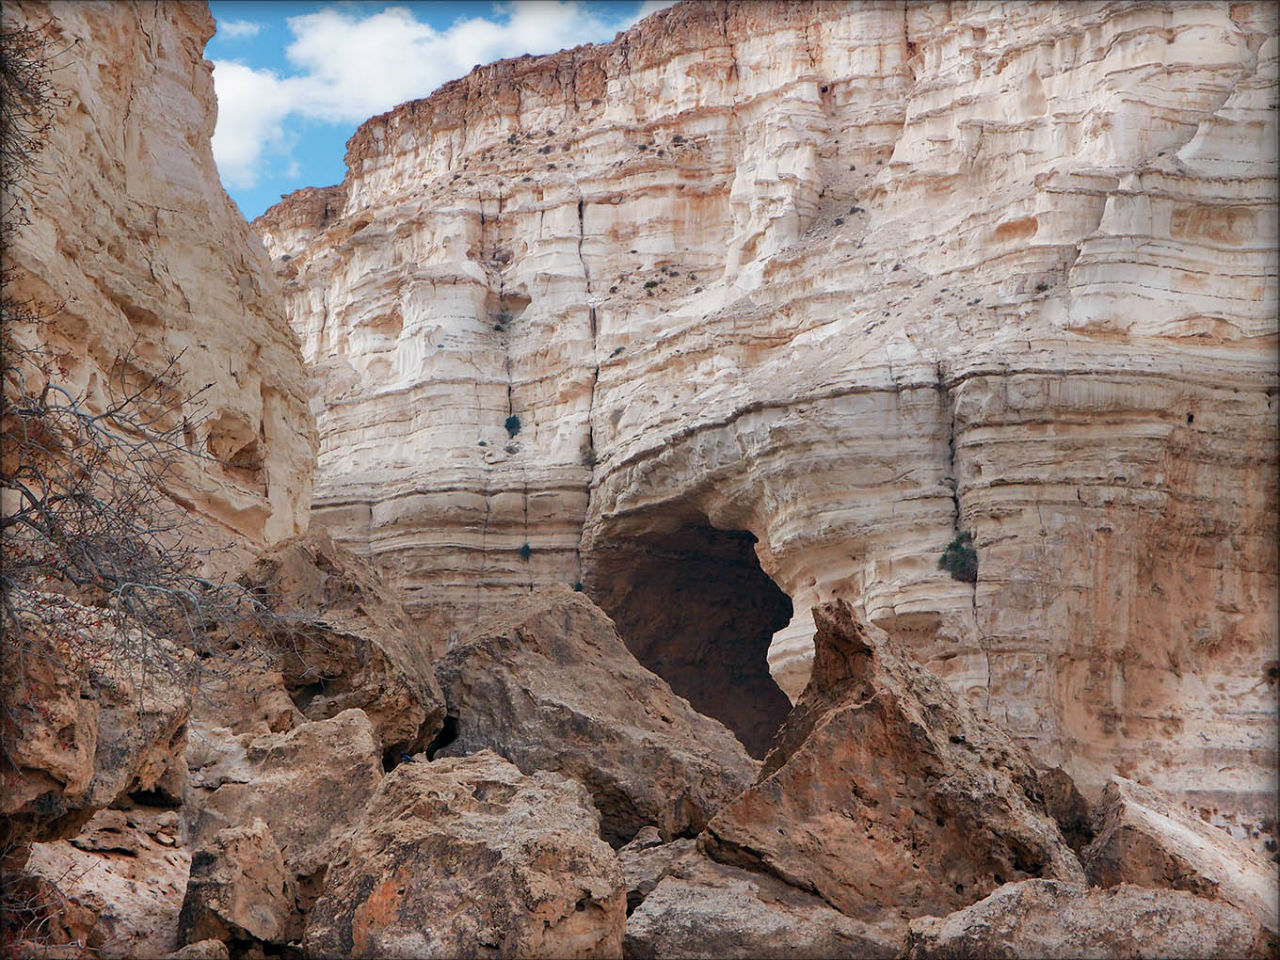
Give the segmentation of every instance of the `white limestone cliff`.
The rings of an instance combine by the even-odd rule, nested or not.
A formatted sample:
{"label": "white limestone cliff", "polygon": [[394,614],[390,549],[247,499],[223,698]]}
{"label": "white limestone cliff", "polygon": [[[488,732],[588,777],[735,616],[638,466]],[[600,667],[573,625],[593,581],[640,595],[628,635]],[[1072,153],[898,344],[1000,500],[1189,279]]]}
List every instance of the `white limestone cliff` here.
{"label": "white limestone cliff", "polygon": [[[759,563],[795,606],[767,652],[774,678],[793,699],[808,677],[814,603],[841,596],[1003,722],[1046,764],[1064,764],[1088,792],[1115,772],[1171,792],[1246,836],[1274,818],[1277,656],[1276,9],[1264,3],[885,4],[682,4],[648,18],[610,44],[493,64],[364,124],[349,143],[344,183],[295,193],[255,222],[276,264],[311,373],[320,438],[314,517],[349,547],[379,560],[442,648],[455,633],[540,583],[579,582],[621,622],[677,616],[663,575],[673,562],[696,565],[707,528],[751,533]],[[958,531],[971,531],[980,568],[974,584],[950,578],[938,559]],[[688,608],[733,605],[713,584],[680,600]]]}

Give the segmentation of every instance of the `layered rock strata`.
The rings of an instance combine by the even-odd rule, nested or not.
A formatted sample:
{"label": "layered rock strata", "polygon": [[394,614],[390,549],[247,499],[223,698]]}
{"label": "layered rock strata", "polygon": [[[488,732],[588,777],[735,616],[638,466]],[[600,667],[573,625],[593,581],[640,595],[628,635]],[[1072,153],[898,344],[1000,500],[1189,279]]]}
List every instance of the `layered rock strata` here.
{"label": "layered rock strata", "polygon": [[184,531],[190,543],[257,546],[301,532],[307,526],[315,437],[296,340],[284,316],[279,288],[264,251],[221,185],[210,144],[217,113],[210,66],[201,53],[216,24],[203,5],[6,3],[5,30],[26,25],[48,40],[54,112],[48,137],[21,192],[6,197],[5,295],[47,317],[34,328],[17,331],[22,342],[47,349],[53,379],[95,414],[157,376],[164,380],[163,414],[154,426],[179,432],[188,455],[175,455],[165,492],[183,514],[196,521]]}
{"label": "layered rock strata", "polygon": [[[321,435],[315,516],[342,541],[381,560],[440,643],[539,583],[581,581],[621,623],[667,610],[662,577],[638,577],[624,605],[613,587],[635,562],[680,543],[690,568],[716,558],[679,532],[694,526],[751,535],[760,565],[794,605],[767,656],[774,678],[793,699],[809,674],[812,605],[842,596],[1015,732],[1046,765],[1063,764],[1091,797],[1114,772],[1176,793],[1243,837],[1274,821],[1276,626],[1276,18],[1269,4],[704,4],[678,4],[604,45],[494,64],[364,124],[349,143],[344,183],[296,193],[256,221],[279,272],[313,378]],[[938,560],[958,532],[971,532],[977,573],[954,580]],[[705,637],[694,622],[681,646]]]}

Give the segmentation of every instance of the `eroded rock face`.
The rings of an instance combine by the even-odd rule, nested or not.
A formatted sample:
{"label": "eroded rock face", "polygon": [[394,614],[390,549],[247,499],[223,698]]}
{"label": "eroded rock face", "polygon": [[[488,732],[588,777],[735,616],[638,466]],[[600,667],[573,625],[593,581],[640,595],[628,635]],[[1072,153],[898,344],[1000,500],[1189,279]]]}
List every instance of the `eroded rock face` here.
{"label": "eroded rock face", "polygon": [[18,887],[32,890],[52,909],[46,936],[52,944],[79,945],[69,950],[87,948],[103,958],[129,958],[165,955],[179,944],[179,916],[192,856],[179,842],[177,812],[137,806],[128,810],[101,810],[93,816],[79,833],[66,840],[34,844]]}
{"label": "eroded rock face", "polygon": [[291,876],[298,884],[297,898],[301,909],[311,905],[328,864],[342,851],[382,777],[382,749],[372,725],[362,711],[352,709],[330,719],[304,724],[284,734],[234,736],[227,729],[194,727],[188,758],[193,790],[183,813],[191,822],[192,845],[198,849],[228,827],[250,827],[257,818],[265,822]]}
{"label": "eroded rock face", "polygon": [[912,921],[907,957],[913,960],[977,958],[1012,959],[1038,957],[1066,960],[1129,957],[1151,960],[1182,957],[1233,958],[1269,956],[1260,927],[1246,914],[1223,902],[1203,899],[1186,892],[1146,889],[1130,885],[1100,889],[1048,880],[1029,880],[1002,886],[984,900],[944,918],[927,917]]}
{"label": "eroded rock face", "polygon": [[[443,697],[431,671],[431,636],[407,616],[397,595],[384,584],[378,572],[366,561],[335,545],[325,533],[319,532],[281,544],[259,557],[237,582],[265,600],[276,617],[265,622],[259,632],[263,649],[299,712],[308,720],[326,719],[348,709],[362,709],[378,733],[385,752],[392,755],[423,748],[438,731],[445,712]],[[210,704],[228,726],[255,710],[236,703],[233,689],[225,696],[209,695]],[[266,692],[255,697],[255,704],[270,703],[275,707],[264,718],[273,730],[289,714],[277,694]],[[254,681],[263,687],[275,679],[276,673]]]}
{"label": "eroded rock face", "polygon": [[[366,123],[351,141],[343,185],[298,193],[259,219],[323,400],[316,517],[340,540],[380,559],[420,613],[461,632],[537,583],[581,581],[602,591],[613,552],[701,517],[719,530],[751,532],[764,570],[794,602],[793,621],[774,638],[768,660],[782,689],[797,698],[809,671],[812,605],[839,595],[1003,722],[1047,765],[1064,765],[1091,798],[1115,772],[1184,796],[1245,833],[1274,818],[1276,559],[1276,11],[1269,3],[931,5],[683,3],[645,20],[610,44],[495,64]],[[971,531],[979,562],[976,582],[953,580],[937,561],[958,531]],[[634,602],[662,610],[660,594]]]}
{"label": "eroded rock face", "polygon": [[598,838],[599,818],[584,787],[574,781],[542,771],[528,776],[490,751],[468,757],[402,764],[384,778],[362,824],[342,859],[330,868],[324,894],[316,904],[306,930],[305,949],[313,957],[620,957],[625,919],[625,896],[621,871],[613,851]]}
{"label": "eroded rock face", "polygon": [[5,4],[5,25],[28,25],[48,36],[56,68],[51,79],[58,101],[52,127],[17,213],[6,235],[6,295],[57,308],[46,322],[19,335],[48,347],[61,383],[96,413],[111,395],[163,371],[169,358],[178,357],[166,379],[178,401],[160,426],[185,426],[187,447],[207,459],[177,457],[165,489],[180,511],[199,521],[185,531],[189,541],[251,549],[306,529],[315,439],[297,342],[283,315],[280,291],[265,252],[222,187],[210,147],[217,112],[210,65],[201,54],[216,25],[204,4],[56,4],[17,2]]}
{"label": "eroded rock face", "polygon": [[873,923],[951,912],[976,901],[1007,881],[1033,877],[1084,882],[1082,867],[1040,801],[1037,775],[1024,751],[986,715],[959,699],[945,682],[905,659],[892,641],[857,620],[849,606],[839,601],[814,610],[818,633],[813,677],[771,749],[756,784],[717,814],[699,839],[699,847],[718,861],[771,873],[800,889],[813,891],[849,917]]}
{"label": "eroded rock face", "polygon": [[441,660],[436,672],[456,724],[456,738],[438,754],[456,756],[488,748],[497,752],[528,773],[543,769],[574,778],[588,788],[601,815],[603,837],[618,846],[647,824],[655,825],[665,839],[697,833],[717,810],[749,785],[758,769],[740,744],[721,724],[696,712],[661,679],[642,667],[624,646],[611,621],[585,596],[564,587],[547,587],[514,604],[506,616],[493,618]]}
{"label": "eroded rock face", "polygon": [[716,863],[695,855],[674,866],[629,918],[623,954],[631,958],[699,957],[704,958],[776,958],[780,960],[805,960],[809,958],[888,958],[898,956],[902,943],[901,928],[891,922],[878,925],[853,920],[830,907],[819,898],[780,881],[776,877]]}
{"label": "eroded rock face", "polygon": [[1259,855],[1218,828],[1206,824],[1157,791],[1121,778],[1114,778],[1105,789],[1094,813],[1095,840],[1082,852],[1082,860],[1090,882],[1107,887],[1123,883],[1188,891],[1202,897],[1221,899],[1248,914],[1274,934],[1280,931],[1280,884],[1275,863]]}
{"label": "eroded rock face", "polygon": [[6,679],[0,721],[6,756],[0,767],[0,813],[4,814],[3,839],[5,844],[70,837],[97,811],[132,793],[158,790],[172,797],[181,796],[186,776],[185,752],[191,692],[186,682],[194,659],[189,653],[124,621],[118,623],[98,608],[82,605],[60,594],[42,593],[18,604],[24,609],[22,643],[8,636],[0,647]]}
{"label": "eroded rock face", "polygon": [[287,869],[269,828],[263,820],[256,819],[246,826],[229,827],[205,839],[192,855],[190,880],[187,886],[180,921],[182,938],[190,944],[211,940],[256,940],[271,943],[284,943],[300,933],[293,874]]}

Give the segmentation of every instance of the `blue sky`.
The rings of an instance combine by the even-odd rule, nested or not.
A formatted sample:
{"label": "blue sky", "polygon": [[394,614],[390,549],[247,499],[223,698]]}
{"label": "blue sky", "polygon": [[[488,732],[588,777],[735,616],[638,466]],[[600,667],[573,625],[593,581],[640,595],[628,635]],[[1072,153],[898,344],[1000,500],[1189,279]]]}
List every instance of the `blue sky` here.
{"label": "blue sky", "polygon": [[673,0],[518,0],[508,3],[467,0],[459,2],[298,2],[294,0],[211,0],[209,7],[219,26],[204,55],[212,61],[220,111],[213,144],[222,182],[247,219],[253,219],[285,194],[301,187],[330,185],[343,179],[345,143],[361,122],[402,102],[427,95],[446,82],[466,74],[473,66],[507,57],[548,53],[585,43],[602,42]]}

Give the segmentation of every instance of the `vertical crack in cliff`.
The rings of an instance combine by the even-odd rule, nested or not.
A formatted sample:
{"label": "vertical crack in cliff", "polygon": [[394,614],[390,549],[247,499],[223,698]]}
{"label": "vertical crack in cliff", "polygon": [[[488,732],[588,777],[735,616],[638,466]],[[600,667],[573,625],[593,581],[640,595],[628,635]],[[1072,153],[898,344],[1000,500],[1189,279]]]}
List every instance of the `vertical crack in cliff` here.
{"label": "vertical crack in cliff", "polygon": [[[953,393],[946,383],[942,362],[935,361],[936,387],[944,413],[947,430],[948,457],[945,480],[950,489],[953,508],[953,530],[956,538],[963,532],[961,499],[959,492],[959,481],[956,463],[956,411]],[[978,575],[976,573],[970,587],[971,613],[980,648],[984,656],[987,677],[986,681],[985,708],[990,714],[992,681],[993,676],[990,643],[990,639],[981,626],[977,604]]]}
{"label": "vertical crack in cliff", "polygon": [[[588,510],[591,493],[591,482],[594,477],[595,456],[594,425],[594,403],[600,375],[600,365],[598,349],[598,322],[597,309],[591,287],[591,272],[583,254],[585,234],[584,201],[580,194],[577,203],[577,215],[579,231],[577,251],[583,273],[588,302],[588,312],[592,373],[588,396],[587,429],[587,439],[586,448],[583,452],[583,464],[589,471],[587,484]],[[578,581],[582,580],[582,560],[580,546],[575,549],[577,555]]]}

